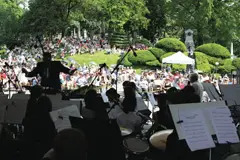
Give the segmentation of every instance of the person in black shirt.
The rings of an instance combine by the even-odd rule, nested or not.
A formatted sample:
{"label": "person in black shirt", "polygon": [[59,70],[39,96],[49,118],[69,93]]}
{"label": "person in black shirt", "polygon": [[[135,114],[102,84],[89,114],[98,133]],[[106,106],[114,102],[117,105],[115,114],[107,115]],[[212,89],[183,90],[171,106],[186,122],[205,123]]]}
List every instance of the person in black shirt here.
{"label": "person in black shirt", "polygon": [[39,74],[41,78],[41,86],[50,88],[56,90],[61,90],[61,84],[59,76],[60,72],[61,72],[72,75],[76,70],[77,69],[72,70],[66,67],[59,61],[51,61],[51,54],[48,52],[47,52],[43,54],[43,60],[42,62],[38,62],[36,67],[30,72],[29,72],[24,68],[23,67],[22,72],[26,74],[26,77],[33,77],[38,75]]}

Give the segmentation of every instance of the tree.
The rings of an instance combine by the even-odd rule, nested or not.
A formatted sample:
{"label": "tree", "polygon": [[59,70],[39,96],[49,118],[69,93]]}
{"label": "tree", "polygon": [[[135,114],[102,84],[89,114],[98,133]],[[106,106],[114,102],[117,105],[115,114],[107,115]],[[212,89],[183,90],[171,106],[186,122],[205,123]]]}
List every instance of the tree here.
{"label": "tree", "polygon": [[166,20],[166,12],[164,8],[165,8],[165,1],[153,0],[147,0],[146,5],[150,13],[146,14],[146,18],[149,19],[149,24],[147,28],[148,29],[145,29],[141,30],[141,32],[145,38],[149,39],[151,42],[155,41],[155,39],[160,37],[164,37],[164,32],[167,21]]}
{"label": "tree", "polygon": [[23,9],[19,7],[19,5],[15,2],[17,1],[10,1],[0,0],[0,9],[1,7],[0,14],[0,45],[2,44],[6,44],[9,46],[20,43],[20,34],[21,22],[20,24],[21,17],[23,13]]}

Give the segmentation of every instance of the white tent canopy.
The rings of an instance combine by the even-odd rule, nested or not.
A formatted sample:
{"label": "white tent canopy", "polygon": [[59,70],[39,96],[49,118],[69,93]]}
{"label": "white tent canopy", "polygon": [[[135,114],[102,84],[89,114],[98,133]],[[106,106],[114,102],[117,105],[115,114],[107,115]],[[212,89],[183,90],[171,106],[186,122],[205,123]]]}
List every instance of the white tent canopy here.
{"label": "white tent canopy", "polygon": [[162,63],[178,64],[193,64],[191,65],[195,64],[195,60],[185,55],[181,52],[180,51],[172,55],[162,59]]}

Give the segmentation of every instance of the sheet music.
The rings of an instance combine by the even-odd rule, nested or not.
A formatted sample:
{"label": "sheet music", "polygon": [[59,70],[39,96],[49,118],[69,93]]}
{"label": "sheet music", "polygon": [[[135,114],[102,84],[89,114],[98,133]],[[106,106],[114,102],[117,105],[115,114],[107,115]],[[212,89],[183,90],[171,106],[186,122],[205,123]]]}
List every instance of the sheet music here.
{"label": "sheet music", "polygon": [[217,136],[218,141],[220,144],[233,143],[237,143],[239,142],[239,138],[237,134],[237,131],[232,119],[230,110],[226,107],[228,106],[222,106],[224,107],[219,107],[211,108],[210,111],[212,119],[212,123]]}
{"label": "sheet music", "polygon": [[154,97],[153,93],[147,93],[149,100],[151,103],[153,107],[158,105],[158,104]]}
{"label": "sheet music", "polygon": [[69,118],[69,116],[77,117],[81,117],[80,114],[80,113],[76,105],[72,105],[72,106],[67,107],[57,110],[50,112],[51,117],[53,121],[58,132],[61,130],[68,128],[71,128],[71,124]]}
{"label": "sheet music", "polygon": [[214,141],[213,140],[208,130],[207,125],[204,118],[202,111],[200,109],[190,110],[181,109],[180,111],[179,109],[179,120],[182,121],[179,125],[183,133],[187,143],[191,151],[193,151],[211,148],[215,147]]}

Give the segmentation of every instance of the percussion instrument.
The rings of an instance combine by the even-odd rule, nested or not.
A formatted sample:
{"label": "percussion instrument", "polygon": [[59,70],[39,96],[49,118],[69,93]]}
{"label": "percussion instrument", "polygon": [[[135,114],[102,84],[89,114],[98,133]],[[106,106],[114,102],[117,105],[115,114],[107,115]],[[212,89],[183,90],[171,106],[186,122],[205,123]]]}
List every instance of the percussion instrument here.
{"label": "percussion instrument", "polygon": [[151,145],[155,148],[163,151],[166,149],[166,145],[168,136],[174,131],[170,129],[168,129],[166,130],[159,131],[155,133],[151,136],[149,140]]}
{"label": "percussion instrument", "polygon": [[131,129],[120,127],[121,134],[122,136],[126,136],[130,135],[133,131]]}
{"label": "percussion instrument", "polygon": [[240,158],[240,153],[236,153],[228,155],[227,156],[222,159],[224,160],[239,160]]}
{"label": "percussion instrument", "polygon": [[126,151],[128,159],[144,159],[145,156],[149,149],[149,144],[145,141],[141,140],[140,138],[132,137],[128,137],[123,140],[123,145]]}

